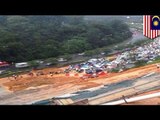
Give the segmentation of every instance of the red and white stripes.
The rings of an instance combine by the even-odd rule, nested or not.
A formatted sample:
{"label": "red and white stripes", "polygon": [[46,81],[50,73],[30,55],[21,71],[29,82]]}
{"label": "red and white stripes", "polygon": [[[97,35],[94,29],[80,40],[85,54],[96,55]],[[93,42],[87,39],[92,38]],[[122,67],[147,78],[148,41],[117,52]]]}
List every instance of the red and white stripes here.
{"label": "red and white stripes", "polygon": [[143,18],[143,35],[151,39],[153,39],[157,37],[159,34],[160,36],[160,30],[151,30],[151,16],[149,15],[144,15]]}

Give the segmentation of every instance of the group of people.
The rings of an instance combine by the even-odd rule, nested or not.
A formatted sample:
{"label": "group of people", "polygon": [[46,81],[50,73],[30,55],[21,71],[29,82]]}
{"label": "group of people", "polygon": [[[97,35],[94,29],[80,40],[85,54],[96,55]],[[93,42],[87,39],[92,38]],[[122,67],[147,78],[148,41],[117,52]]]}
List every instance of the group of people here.
{"label": "group of people", "polygon": [[9,76],[8,79],[13,80],[17,80],[21,78],[23,78],[23,76],[21,75],[17,75],[13,74],[10,78]]}
{"label": "group of people", "polygon": [[[59,71],[50,72],[46,74],[42,71],[39,71],[35,73],[35,72],[30,71],[30,72],[26,74],[31,77],[37,76],[36,77],[44,75],[50,75],[51,77],[55,74],[59,74],[63,72]],[[15,74],[10,77],[8,77],[8,79],[13,80],[17,80],[21,78],[23,78],[23,76],[21,75],[17,75]]]}

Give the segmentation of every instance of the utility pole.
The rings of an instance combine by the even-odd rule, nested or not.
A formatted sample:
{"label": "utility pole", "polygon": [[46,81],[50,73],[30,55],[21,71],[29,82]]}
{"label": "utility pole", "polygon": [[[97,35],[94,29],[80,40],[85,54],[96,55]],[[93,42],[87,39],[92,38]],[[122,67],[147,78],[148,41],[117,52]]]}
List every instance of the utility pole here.
{"label": "utility pole", "polygon": [[124,95],[122,95],[122,97],[126,104],[127,103],[128,105],[128,102],[126,100]]}

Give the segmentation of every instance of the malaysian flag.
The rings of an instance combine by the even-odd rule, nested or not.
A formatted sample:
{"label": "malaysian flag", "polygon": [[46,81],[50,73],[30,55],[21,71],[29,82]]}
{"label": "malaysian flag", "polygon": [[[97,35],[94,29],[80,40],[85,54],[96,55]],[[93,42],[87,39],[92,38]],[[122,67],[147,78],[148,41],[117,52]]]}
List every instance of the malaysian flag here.
{"label": "malaysian flag", "polygon": [[143,35],[151,39],[153,39],[159,36],[160,34],[160,17],[158,16],[144,15],[143,18]]}

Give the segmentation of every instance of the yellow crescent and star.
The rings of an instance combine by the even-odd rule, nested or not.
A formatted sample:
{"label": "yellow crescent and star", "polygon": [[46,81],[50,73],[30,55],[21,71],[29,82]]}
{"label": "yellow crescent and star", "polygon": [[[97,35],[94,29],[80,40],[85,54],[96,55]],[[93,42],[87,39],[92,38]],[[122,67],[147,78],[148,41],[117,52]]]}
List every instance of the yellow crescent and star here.
{"label": "yellow crescent and star", "polygon": [[[154,26],[158,26],[159,24],[160,19],[159,16],[154,16],[152,17],[152,22],[154,18],[157,18],[158,20],[155,20],[153,23]],[[159,21],[158,21],[159,20]]]}

